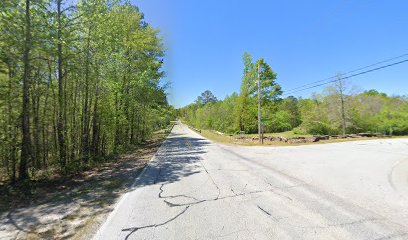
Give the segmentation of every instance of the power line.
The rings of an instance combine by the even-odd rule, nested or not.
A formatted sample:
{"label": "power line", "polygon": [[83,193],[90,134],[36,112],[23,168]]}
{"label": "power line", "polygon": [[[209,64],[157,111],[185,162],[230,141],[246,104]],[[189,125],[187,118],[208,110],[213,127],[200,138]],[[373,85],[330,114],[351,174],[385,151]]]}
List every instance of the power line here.
{"label": "power line", "polygon": [[[311,87],[306,87],[312,84],[314,83],[304,85],[300,87],[295,88],[281,95],[284,96],[291,95],[294,93],[306,90],[325,85],[338,81],[351,78],[354,77],[372,72],[386,68],[400,64],[407,62],[408,62],[408,59],[406,59],[401,61],[389,64],[375,68],[361,72],[347,76],[339,78],[338,79],[335,76],[327,79],[314,82],[315,83],[321,82],[325,81],[330,80],[330,81],[310,86]],[[374,64],[373,64],[369,66],[374,66],[380,64],[378,63]],[[387,61],[381,61],[383,62],[387,62],[391,60],[385,60]],[[368,67],[366,67],[362,68],[359,70],[364,69]],[[357,70],[354,70],[350,72],[354,72]],[[332,80],[333,78],[336,78],[336,79]],[[305,87],[307,88],[303,88],[303,87]],[[407,55],[408,55],[408,54],[404,54]],[[399,58],[401,57],[396,57]],[[299,89],[297,90],[294,89]]]}
{"label": "power line", "polygon": [[[381,64],[397,59],[407,56],[408,56],[408,53],[407,53],[391,58],[372,64],[352,70],[343,74],[344,75],[350,74],[358,71]],[[297,92],[296,90],[312,85],[317,83],[324,82],[335,78],[338,76],[333,76],[328,78],[327,78],[317,81],[302,85],[298,87],[293,88],[286,91],[285,95]],[[309,89],[308,87],[307,89]],[[306,90],[305,88],[304,90]]]}

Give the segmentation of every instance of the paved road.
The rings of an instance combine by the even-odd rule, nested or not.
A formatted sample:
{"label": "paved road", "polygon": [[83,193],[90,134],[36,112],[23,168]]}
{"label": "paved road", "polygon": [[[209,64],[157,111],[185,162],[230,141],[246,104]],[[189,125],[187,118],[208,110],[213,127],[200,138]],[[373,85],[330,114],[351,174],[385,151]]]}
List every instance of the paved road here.
{"label": "paved road", "polygon": [[203,138],[183,125],[176,125],[169,137],[160,149],[156,157],[135,182],[135,187],[122,198],[115,209],[97,233],[94,239],[314,239],[365,239],[369,240],[390,239],[408,239],[408,139],[377,140],[290,147],[245,147],[216,144]]}

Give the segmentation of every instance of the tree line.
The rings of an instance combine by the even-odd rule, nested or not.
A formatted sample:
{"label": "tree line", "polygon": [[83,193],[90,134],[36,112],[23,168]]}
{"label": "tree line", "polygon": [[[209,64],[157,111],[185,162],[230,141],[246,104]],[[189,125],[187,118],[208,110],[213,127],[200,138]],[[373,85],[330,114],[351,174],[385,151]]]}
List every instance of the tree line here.
{"label": "tree line", "polygon": [[408,96],[390,96],[375,90],[361,91],[350,85],[338,75],[333,85],[327,87],[320,93],[315,93],[309,98],[298,98],[285,95],[276,81],[277,75],[262,58],[254,62],[249,53],[244,53],[243,62],[244,66],[240,92],[231,94],[219,102],[215,97],[205,98],[213,94],[207,93],[199,97],[197,101],[178,110],[179,116],[194,127],[202,129],[210,129],[233,134],[242,131],[246,133],[254,133],[258,132],[257,115],[257,77],[258,70],[256,66],[260,66],[261,110],[263,131],[267,133],[291,131],[297,134],[332,135],[337,135],[349,133],[376,132],[398,135],[408,135]]}
{"label": "tree line", "polygon": [[172,111],[166,100],[166,85],[161,80],[164,74],[161,68],[163,63],[164,49],[158,30],[150,26],[144,19],[143,13],[135,6],[127,2],[112,0],[81,0],[77,1],[51,0],[1,0],[0,9],[0,175],[2,179],[22,180],[57,171],[63,173],[84,169],[115,154],[120,153],[145,140],[156,130],[167,124]]}

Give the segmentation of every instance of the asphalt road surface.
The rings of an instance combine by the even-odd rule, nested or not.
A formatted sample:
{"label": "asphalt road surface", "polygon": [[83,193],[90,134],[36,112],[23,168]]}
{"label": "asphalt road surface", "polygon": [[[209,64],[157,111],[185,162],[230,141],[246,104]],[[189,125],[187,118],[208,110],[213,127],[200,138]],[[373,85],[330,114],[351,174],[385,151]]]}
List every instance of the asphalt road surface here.
{"label": "asphalt road surface", "polygon": [[175,126],[171,134],[159,150],[155,158],[136,180],[133,189],[124,195],[108,218],[95,235],[94,239],[277,239],[362,239],[367,240],[408,239],[408,139],[375,140],[301,146],[279,147],[246,147],[217,144],[205,139],[185,126],[180,124]]}

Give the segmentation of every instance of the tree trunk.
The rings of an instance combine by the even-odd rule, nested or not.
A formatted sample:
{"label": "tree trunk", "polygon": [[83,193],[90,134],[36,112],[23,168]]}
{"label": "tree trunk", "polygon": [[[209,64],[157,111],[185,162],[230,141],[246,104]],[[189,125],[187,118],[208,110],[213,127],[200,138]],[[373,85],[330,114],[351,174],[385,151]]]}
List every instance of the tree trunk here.
{"label": "tree trunk", "polygon": [[338,78],[337,84],[338,90],[339,90],[341,106],[341,110],[342,126],[342,135],[345,136],[346,134],[346,123],[345,108],[344,91],[344,84],[342,78],[341,80],[341,75],[337,75],[337,80]]}
{"label": "tree trunk", "polygon": [[62,45],[61,41],[62,35],[61,37],[62,32],[61,27],[62,26],[61,19],[62,12],[61,11],[61,4],[62,4],[61,0],[57,0],[57,22],[58,26],[57,33],[57,48],[58,80],[58,107],[57,130],[59,150],[60,166],[63,171],[67,170],[66,169],[66,156],[65,137],[64,114],[64,99],[63,84],[62,61],[63,63],[62,54]]}
{"label": "tree trunk", "polygon": [[88,33],[87,44],[85,52],[86,52],[85,69],[85,95],[84,99],[83,118],[83,127],[82,131],[81,148],[81,157],[83,162],[89,163],[89,111],[88,107],[89,89],[89,76],[90,52],[89,54],[90,48],[90,33],[91,31],[89,26],[88,31]]}
{"label": "tree trunk", "polygon": [[33,142],[32,155],[32,159],[31,159],[34,166],[38,169],[41,167],[40,158],[40,151],[41,153],[40,144],[40,135],[39,118],[40,98],[39,87],[39,83],[38,78],[39,80],[40,74],[40,68],[38,68],[35,77],[33,78],[38,80],[32,86],[33,86],[33,90],[31,96],[32,96],[32,100],[33,122]]}
{"label": "tree trunk", "polygon": [[91,149],[92,155],[94,160],[98,158],[99,152],[99,144],[100,134],[98,124],[99,118],[98,113],[98,109],[99,89],[99,83],[98,78],[99,80],[98,71],[98,66],[96,69],[96,74],[95,93],[95,97],[93,109],[93,114],[92,133],[92,142]]}
{"label": "tree trunk", "polygon": [[21,156],[19,170],[19,179],[23,180],[28,178],[28,164],[30,160],[31,150],[30,122],[29,98],[30,80],[30,61],[31,39],[31,29],[30,6],[30,0],[25,0],[25,39],[24,50],[23,63],[24,67],[23,80],[23,87],[22,120],[22,135],[21,152]]}
{"label": "tree trunk", "polygon": [[117,153],[117,149],[119,145],[120,139],[119,132],[120,134],[119,127],[119,106],[118,93],[115,93],[115,118],[116,116],[115,125],[115,129],[114,146],[114,153]]}
{"label": "tree trunk", "polygon": [[[9,98],[8,105],[8,122],[6,126],[6,133],[8,145],[8,154],[6,160],[8,162],[11,162],[11,182],[14,184],[16,181],[16,170],[17,158],[16,154],[17,150],[17,140],[18,126],[16,126],[15,118],[13,116],[13,108],[11,98],[12,100],[12,88],[13,90],[12,80],[14,75],[10,64],[8,64],[8,100]],[[7,168],[9,169],[8,165],[10,165],[7,163]]]}
{"label": "tree trunk", "polygon": [[[49,127],[46,124],[46,119],[48,106],[48,102],[50,87],[52,83],[52,71],[51,62],[52,61],[48,60],[48,82],[46,90],[46,93],[44,101],[44,106],[42,115],[43,122],[42,126],[43,144],[43,157],[42,162],[43,160],[43,166],[45,167],[47,166],[49,150],[49,141],[47,136],[49,131],[48,130]],[[51,115],[54,116],[54,115],[55,114]],[[50,118],[53,119],[55,118]]]}
{"label": "tree trunk", "polygon": [[133,145],[135,141],[134,138],[135,135],[134,130],[135,126],[134,128],[135,122],[134,124],[135,120],[135,109],[133,105],[132,108],[130,118],[131,118],[130,123],[130,140],[129,140],[131,145]]}

